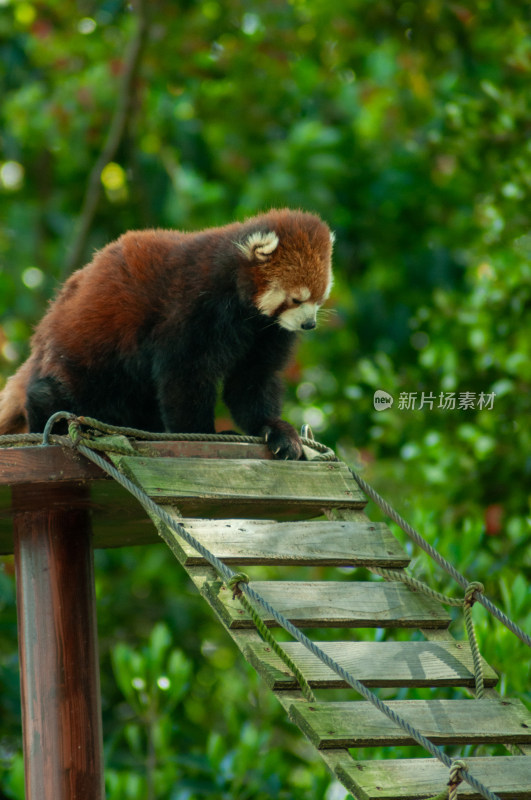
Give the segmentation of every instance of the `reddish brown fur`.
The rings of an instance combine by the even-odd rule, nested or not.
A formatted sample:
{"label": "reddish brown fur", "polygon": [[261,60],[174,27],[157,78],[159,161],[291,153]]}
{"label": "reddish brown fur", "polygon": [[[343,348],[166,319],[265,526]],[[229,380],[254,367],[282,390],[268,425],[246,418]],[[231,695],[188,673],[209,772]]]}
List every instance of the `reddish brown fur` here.
{"label": "reddish brown fur", "polygon": [[12,377],[8,379],[6,385],[0,395],[0,435],[27,433],[29,429],[27,415],[25,410],[26,392],[26,388],[33,370],[33,364],[31,358],[26,361]]}
{"label": "reddish brown fur", "polygon": [[[146,300],[139,287],[145,286],[148,292],[162,271],[168,251],[178,234],[164,231],[127,232],[115,242],[96,254],[90,265],[71,276],[37,329],[32,344],[51,371],[61,377],[60,364],[50,362],[47,343],[58,339],[67,353],[81,363],[89,364],[93,358],[102,356],[110,347],[125,353],[134,352],[137,331],[149,310]],[[109,301],[116,297],[120,298],[119,307]]]}
{"label": "reddish brown fur", "polygon": [[[274,371],[275,358],[279,370],[287,359],[292,333],[275,331],[258,322],[257,299],[276,282],[287,292],[307,286],[313,303],[321,303],[330,281],[330,233],[326,225],[312,215],[281,209],[247,221],[194,233],[160,230],[130,231],[97,253],[90,264],[70,276],[34,333],[31,357],[8,382],[0,397],[0,434],[27,430],[26,395],[31,381],[54,380],[63,396],[71,399],[74,413],[91,413],[83,410],[98,392],[103,399],[106,381],[100,365],[119,370],[131,380],[130,393],[151,379],[145,371],[147,362],[161,353],[165,356],[156,373],[161,380],[172,361],[172,350],[189,344],[192,351],[180,353],[181,365],[201,363],[209,380],[227,380],[226,398],[239,424],[248,431],[263,429],[262,416],[268,423],[289,427],[275,416],[279,407],[279,389]],[[235,366],[251,356],[263,359],[262,374],[255,374],[265,398],[248,414],[239,407],[246,387],[236,388]],[[273,252],[260,259],[245,255],[237,248],[254,231],[274,230],[280,242]],[[195,426],[210,428],[210,423],[188,422],[183,414],[173,423],[164,421],[166,429],[191,430]],[[184,387],[172,388],[171,404],[185,404]],[[204,393],[199,383],[188,397],[192,405]],[[128,408],[132,398],[126,394],[117,400],[118,417],[122,406]],[[261,341],[270,351],[254,352]],[[210,345],[218,333],[220,342]],[[135,358],[141,366],[135,373]],[[250,394],[247,405],[255,403]],[[248,364],[254,371],[256,360]]]}

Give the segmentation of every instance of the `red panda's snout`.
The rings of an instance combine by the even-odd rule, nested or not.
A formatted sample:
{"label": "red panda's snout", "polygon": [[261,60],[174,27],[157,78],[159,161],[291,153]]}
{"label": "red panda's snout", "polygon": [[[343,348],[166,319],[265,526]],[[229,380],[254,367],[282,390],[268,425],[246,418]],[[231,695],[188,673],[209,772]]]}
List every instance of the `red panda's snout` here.
{"label": "red panda's snout", "polygon": [[292,305],[284,310],[280,308],[277,318],[278,324],[283,328],[294,331],[301,330],[311,330],[315,328],[317,323],[317,312],[319,308],[319,304],[309,301],[301,301],[294,297],[290,299]]}
{"label": "red panda's snout", "polygon": [[317,314],[320,307],[326,298],[324,295],[321,301],[314,301],[308,288],[304,286],[289,290],[282,289],[278,283],[273,283],[255,298],[255,304],[259,311],[267,316],[273,317],[281,327],[291,331],[306,330],[313,330],[317,324]]}

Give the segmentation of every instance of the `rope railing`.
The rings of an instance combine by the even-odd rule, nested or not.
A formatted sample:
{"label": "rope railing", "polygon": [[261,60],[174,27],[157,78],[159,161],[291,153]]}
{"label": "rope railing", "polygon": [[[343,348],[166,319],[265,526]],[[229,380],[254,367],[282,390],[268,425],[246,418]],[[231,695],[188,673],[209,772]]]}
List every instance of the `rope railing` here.
{"label": "rope railing", "polygon": [[449,605],[453,607],[462,607],[467,635],[473,657],[475,688],[475,697],[480,700],[484,695],[484,679],[482,659],[478,645],[472,618],[471,610],[478,597],[484,590],[483,584],[479,582],[472,582],[468,584],[463,598],[454,598],[443,594],[433,589],[426,584],[414,578],[404,571],[371,566],[369,570],[389,581],[400,581],[415,591],[419,591],[444,605]]}
{"label": "rope railing", "polygon": [[[236,434],[196,434],[154,433],[133,428],[110,425],[89,417],[77,417],[67,412],[56,412],[48,421],[43,434],[14,434],[0,437],[0,446],[12,446],[28,444],[56,444],[63,445],[68,443],[68,437],[52,436],[51,431],[56,422],[62,419],[76,418],[80,423],[102,433],[115,434],[147,441],[207,441],[264,444],[263,438]],[[354,479],[363,492],[422,549],[462,587],[466,590],[470,582],[411,526],[394,508],[355,471],[347,465]],[[531,648],[531,637],[483,594],[477,593],[474,598],[526,645]],[[301,437],[302,444],[317,452],[316,460],[340,461],[332,449],[310,437]]]}
{"label": "rope railing", "polygon": [[[250,602],[259,606],[293,637],[380,711],[402,729],[414,740],[441,762],[450,770],[455,767],[455,761],[379,698],[304,634],[247,583],[241,579],[237,581],[238,575],[206,548],[179,523],[157,504],[143,491],[100,455],[90,449],[86,440],[84,444],[73,442],[79,452],[99,466],[132,494],[150,515],[158,517],[163,524],[193,547],[216,570],[227,586],[232,582],[233,588],[237,586]],[[459,776],[487,800],[501,800],[498,796],[466,770],[461,768]],[[171,536],[163,536],[167,544],[174,550]]]}
{"label": "rope railing", "polygon": [[[222,434],[151,434],[143,431],[140,438],[136,429],[108,426],[91,418],[79,417],[66,412],[58,412],[49,419],[40,441],[45,445],[59,439],[60,444],[68,444],[98,466],[132,494],[151,516],[158,518],[162,524],[159,531],[171,550],[175,553],[173,537],[164,531],[164,526],[183,539],[201,555],[235,593],[243,595],[249,603],[260,607],[297,641],[405,732],[451,771],[448,789],[436,798],[455,797],[457,786],[463,780],[487,800],[500,800],[499,796],[490,790],[467,771],[465,762],[450,757],[334,660],[249,585],[247,576],[235,572],[206,548],[177,521],[112,464],[92,449],[97,441],[81,429],[83,425],[108,434],[116,434],[155,441],[250,441],[263,444],[263,440],[258,437],[245,437]],[[355,472],[350,470],[361,489],[369,495],[389,517],[396,522],[466,590],[465,598],[451,603],[457,605],[471,606],[475,599],[482,603],[501,621],[527,644],[531,645],[531,639],[502,612],[490,603],[486,604],[479,585],[469,582],[430,545],[362,479]],[[311,439],[302,441],[322,454],[326,460],[339,460],[329,448]],[[62,418],[68,421],[68,437],[51,437],[52,426]],[[22,437],[31,436],[34,444],[34,434],[17,434],[16,439],[19,443]],[[101,449],[112,451],[113,443],[107,442]],[[14,440],[14,436],[0,438],[0,446],[6,444],[5,439]]]}
{"label": "rope railing", "polygon": [[[388,517],[398,525],[422,549],[458,583],[465,591],[469,585],[468,579],[463,575],[431,545],[380,495],[355,471],[348,467],[355,480],[364,493],[368,495],[383,512]],[[476,593],[475,599],[480,603],[495,617],[524,643],[531,648],[531,637],[527,634],[502,611],[496,606],[482,593]]]}

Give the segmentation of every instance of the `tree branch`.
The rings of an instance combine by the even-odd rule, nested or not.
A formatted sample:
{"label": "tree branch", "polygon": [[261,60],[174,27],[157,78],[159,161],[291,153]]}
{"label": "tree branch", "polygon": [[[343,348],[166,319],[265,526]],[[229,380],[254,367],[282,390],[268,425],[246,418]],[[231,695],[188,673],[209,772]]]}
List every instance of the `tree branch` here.
{"label": "tree branch", "polygon": [[137,0],[134,4],[137,17],[137,27],[128,47],[116,109],[112,118],[106,140],[102,150],[90,173],[73,243],[64,268],[63,278],[82,265],[88,236],[101,197],[101,171],[115,156],[129,125],[135,91],[135,84],[139,69],[143,50],[147,37],[148,27],[147,0]]}

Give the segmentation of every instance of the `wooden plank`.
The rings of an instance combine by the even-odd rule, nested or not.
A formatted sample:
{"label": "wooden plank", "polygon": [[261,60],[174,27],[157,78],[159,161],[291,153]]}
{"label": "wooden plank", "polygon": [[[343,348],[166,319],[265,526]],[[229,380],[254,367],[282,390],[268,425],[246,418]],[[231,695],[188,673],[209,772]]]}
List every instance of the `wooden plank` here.
{"label": "wooden plank", "polygon": [[[52,483],[86,483],[90,488],[90,496],[87,500],[87,508],[93,513],[94,547],[116,547],[160,542],[158,534],[137,501],[94,464],[67,447],[49,446],[0,447],[0,555],[13,553],[13,534],[11,514],[11,487],[31,485],[33,492]],[[233,458],[270,460],[271,455],[266,446],[227,442],[134,442],[139,453],[161,455],[175,459],[195,457],[202,461],[214,458],[225,462]],[[285,519],[294,517],[303,518],[320,514],[321,508],[297,509],[296,502],[275,509],[270,506],[261,509],[253,507],[252,516]],[[199,513],[220,517],[249,516],[249,506],[239,510],[235,504],[212,501],[208,503],[208,511],[203,503]],[[195,513],[189,504],[189,513]]]}
{"label": "wooden plank", "polygon": [[[437,744],[519,743],[531,743],[531,715],[519,700],[499,698],[495,699],[406,700],[390,701],[386,704],[430,740]],[[317,749],[409,745],[417,744],[414,739],[366,700],[357,702],[299,703],[291,705],[290,716]]]}
{"label": "wooden plank", "polygon": [[[439,604],[430,598],[413,592],[400,582],[359,582],[253,581],[250,585],[258,592],[276,609],[298,626],[303,627],[406,627],[447,628],[451,618]],[[250,616],[237,599],[233,599],[231,591],[219,581],[206,583],[203,589],[212,605],[228,627],[235,628],[254,627]],[[274,618],[260,612],[267,625],[275,626]]]}
{"label": "wooden plank", "polygon": [[[94,464],[67,446],[51,445],[46,447],[36,446],[0,447],[0,555],[13,553],[13,530],[11,514],[11,487],[31,485],[33,492],[52,483],[57,484],[86,483],[90,488],[90,495],[87,499],[87,507],[93,515],[94,547],[116,547],[160,542],[159,537],[154,527],[137,501]],[[161,455],[174,458],[188,457],[226,459],[271,459],[271,454],[264,445],[224,442],[183,442],[134,442],[139,453]],[[235,510],[229,507],[219,508],[212,502],[211,513],[218,516],[235,516]],[[276,513],[270,508],[265,516],[276,517]],[[279,515],[284,518],[290,514],[283,508]],[[312,516],[311,511],[300,516]]]}
{"label": "wooden plank", "polygon": [[[449,769],[435,758],[376,761],[353,761],[349,764],[342,751],[341,758],[337,760],[334,771],[339,780],[359,800],[425,800],[443,791],[448,781]],[[531,800],[531,756],[500,756],[500,757],[466,758],[467,768],[472,775],[504,800]],[[458,797],[468,800],[480,800],[481,796],[463,781],[458,788]]]}
{"label": "wooden plank", "polygon": [[[188,519],[184,521],[186,529],[220,559],[229,564],[377,566],[393,568],[406,566],[411,561],[386,525],[382,523],[373,523],[314,521],[280,523],[272,521],[229,519],[223,521]],[[186,542],[179,540],[184,566],[203,564],[205,560]],[[176,513],[175,518],[183,522]]]}
{"label": "wooden plank", "polygon": [[209,512],[213,502],[216,508],[223,506],[236,510],[231,516],[250,516],[263,516],[264,510],[285,507],[298,516],[310,513],[314,516],[320,515],[325,507],[351,506],[358,509],[366,505],[366,499],[357,486],[345,464],[338,462],[308,462],[223,459],[176,459],[162,458],[152,459],[122,456],[115,459],[120,468],[158,502],[174,502],[184,516],[218,516]]}
{"label": "wooden plank", "polygon": [[[69,483],[81,480],[99,480],[103,476],[100,469],[68,446],[52,445],[46,447],[36,446],[0,447],[0,485],[11,486],[19,484],[61,482]],[[271,460],[271,453],[265,445],[224,442],[134,442],[133,446],[141,454],[175,458],[226,459],[260,459]]]}
{"label": "wooden plank", "polygon": [[[443,642],[317,642],[319,647],[366,686],[395,687],[475,686],[472,654],[468,643],[451,640]],[[245,656],[266,682],[272,690],[290,690],[297,687],[298,683],[282,661],[264,642],[250,646]],[[349,686],[340,677],[298,642],[285,642],[282,646],[294,660],[313,688],[343,688]],[[483,659],[485,686],[495,686],[499,677]]]}

